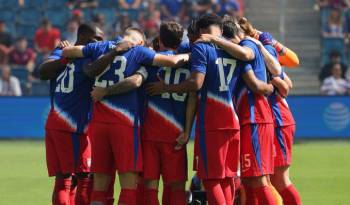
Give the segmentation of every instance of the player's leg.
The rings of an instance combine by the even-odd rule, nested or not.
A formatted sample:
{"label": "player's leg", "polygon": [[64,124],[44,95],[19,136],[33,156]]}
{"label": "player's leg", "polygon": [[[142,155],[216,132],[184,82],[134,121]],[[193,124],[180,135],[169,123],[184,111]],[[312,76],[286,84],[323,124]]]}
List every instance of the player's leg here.
{"label": "player's leg", "polygon": [[47,130],[46,142],[47,154],[47,159],[49,174],[51,176],[55,176],[55,185],[52,199],[54,205],[58,204],[60,205],[69,204],[71,187],[72,183],[72,173],[74,173],[75,166],[74,155],[73,143],[72,138],[72,134],[68,132],[59,131],[55,130]]}
{"label": "player's leg", "polygon": [[158,198],[159,180],[161,171],[160,172],[161,162],[161,155],[159,147],[160,147],[158,142],[148,141],[142,141],[143,161],[143,173],[145,189],[144,198],[145,204],[156,205],[160,204],[159,203]]}
{"label": "player's leg", "polygon": [[118,202],[119,205],[136,205],[137,193],[137,189],[138,179],[139,175],[142,170],[142,160],[141,145],[139,135],[139,129],[133,127],[125,126],[117,124],[113,124],[113,134],[110,139],[116,166],[118,171],[119,178],[121,189]]}
{"label": "player's leg", "polygon": [[76,205],[75,201],[76,197],[77,189],[77,179],[76,175],[72,175],[72,180],[70,192],[70,205]]}
{"label": "player's leg", "polygon": [[116,172],[115,170],[111,176],[111,180],[110,178],[109,184],[107,190],[107,203],[105,204],[109,205],[113,205],[114,201],[115,201],[114,196],[114,187],[116,175],[115,172]]}
{"label": "player's leg", "polygon": [[207,199],[210,204],[226,204],[225,196],[221,186],[221,181],[226,177],[225,173],[226,167],[225,163],[227,148],[228,146],[226,134],[225,132],[206,132],[199,135],[196,132],[195,146],[199,146],[199,155],[194,157],[197,162],[198,166],[198,176],[203,182],[206,191]]}
{"label": "player's leg", "polygon": [[179,150],[175,150],[173,143],[158,143],[160,147],[161,167],[161,172],[164,183],[171,187],[170,198],[170,205],[179,205],[186,204],[187,199],[186,198],[185,186],[187,179],[187,151],[185,146]]}
{"label": "player's leg", "polygon": [[171,195],[171,186],[168,184],[163,182],[163,186],[162,201],[162,205],[170,205]]}
{"label": "player's leg", "polygon": [[93,122],[90,124],[91,142],[91,170],[94,176],[93,185],[93,190],[91,196],[91,204],[96,205],[107,205],[107,197],[108,189],[110,186],[110,182],[112,177],[115,172],[115,167],[113,154],[112,150],[110,146],[110,140],[109,135],[115,130],[112,130],[110,124],[106,124]]}
{"label": "player's leg", "polygon": [[297,205],[301,204],[300,196],[298,192],[292,183],[290,179],[289,172],[289,168],[291,161],[293,140],[295,129],[295,125],[291,125],[293,126],[281,127],[276,128],[275,147],[276,147],[275,168],[274,173],[271,177],[271,181],[274,186],[280,194],[283,199],[283,203],[286,205]]}
{"label": "player's leg", "polygon": [[272,124],[251,124],[241,127],[241,162],[242,180],[246,193],[247,205],[256,205],[257,203],[267,205],[275,205],[275,201],[272,193],[268,183],[268,175],[273,173],[273,129],[274,129]]}
{"label": "player's leg", "polygon": [[80,143],[79,144],[79,158],[76,169],[77,188],[76,192],[75,203],[77,205],[88,205],[90,202],[90,198],[92,190],[92,184],[93,182],[90,174],[91,160],[91,146],[89,137],[85,134],[82,134],[75,137],[79,138]]}
{"label": "player's leg", "polygon": [[233,204],[235,200],[235,193],[236,188],[235,183],[234,183],[238,173],[238,169],[240,157],[240,132],[235,130],[231,130],[233,131],[227,131],[227,139],[231,139],[228,142],[226,158],[225,163],[226,167],[225,172],[225,178],[221,183],[222,188],[225,196],[226,202],[228,204]]}

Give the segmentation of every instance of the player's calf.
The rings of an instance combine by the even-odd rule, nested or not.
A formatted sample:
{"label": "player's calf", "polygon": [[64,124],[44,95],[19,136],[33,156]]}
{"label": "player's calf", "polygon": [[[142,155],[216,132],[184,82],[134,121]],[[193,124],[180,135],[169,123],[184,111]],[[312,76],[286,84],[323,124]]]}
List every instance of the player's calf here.
{"label": "player's calf", "polygon": [[159,180],[145,180],[144,182],[145,186],[145,190],[144,197],[145,204],[150,205],[159,205],[158,196]]}
{"label": "player's calf", "polygon": [[72,178],[71,174],[57,174],[55,180],[55,184],[53,193],[52,197],[52,201],[53,205],[68,205],[70,200],[70,193],[72,182]]}
{"label": "player's calf", "polygon": [[104,174],[100,173],[94,173],[93,188],[93,190],[91,196],[91,204],[100,204],[105,205],[107,202],[107,192],[111,179],[111,175]]}
{"label": "player's calf", "polygon": [[126,173],[121,173],[120,172],[119,177],[121,188],[121,190],[118,203],[120,205],[136,205],[137,193],[137,186],[139,174],[138,172],[124,172]]}
{"label": "player's calf", "polygon": [[75,205],[89,205],[90,203],[90,199],[92,188],[92,179],[90,175],[90,173],[78,173],[76,174],[77,182],[77,188],[75,198]]}
{"label": "player's calf", "polygon": [[171,188],[170,205],[180,205],[187,204],[187,200],[186,196],[185,185],[186,182],[184,181],[181,181],[177,182],[169,183],[169,184]]}

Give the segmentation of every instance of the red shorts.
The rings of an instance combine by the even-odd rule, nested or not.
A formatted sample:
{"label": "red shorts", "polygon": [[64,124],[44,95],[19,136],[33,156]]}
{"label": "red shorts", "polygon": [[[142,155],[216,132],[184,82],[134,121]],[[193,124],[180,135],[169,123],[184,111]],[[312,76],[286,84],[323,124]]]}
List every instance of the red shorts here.
{"label": "red shorts", "polygon": [[274,168],[274,145],[273,141],[274,135],[274,124],[248,124],[241,127],[241,177],[249,177],[262,176],[266,175],[273,174]]}
{"label": "red shorts", "polygon": [[47,129],[46,132],[45,142],[46,146],[46,157],[48,173],[49,176],[54,176],[58,174],[70,174],[75,173],[90,172],[91,158],[91,149],[89,137],[85,134],[80,134],[68,132],[57,130],[53,130]]}
{"label": "red shorts", "polygon": [[200,134],[196,132],[193,168],[198,173],[198,177],[202,179],[221,179],[227,177],[233,177],[237,176],[238,166],[239,162],[239,158],[240,146],[239,147],[240,140],[239,138],[240,134],[239,130],[223,130],[219,131],[207,132]]}
{"label": "red shorts", "polygon": [[143,173],[143,179],[149,179],[158,180],[161,174],[164,182],[167,183],[183,181],[187,181],[187,153],[186,148],[179,150],[174,150],[174,143],[168,143],[152,141],[144,140],[146,141],[142,141],[143,161],[144,168]]}
{"label": "red shorts", "polygon": [[274,166],[277,167],[289,166],[291,164],[292,152],[292,148],[295,131],[295,125],[289,125],[291,126],[280,127],[276,127],[275,130],[275,135],[274,139],[275,151],[276,154],[274,162]]}
{"label": "red shorts", "polygon": [[106,123],[92,122],[90,125],[91,140],[92,150],[92,163],[91,168],[93,173],[97,173],[114,174],[117,169],[119,173],[132,172],[138,172],[142,171],[142,161],[141,148],[139,134],[139,128],[132,127],[118,124],[110,124]]}

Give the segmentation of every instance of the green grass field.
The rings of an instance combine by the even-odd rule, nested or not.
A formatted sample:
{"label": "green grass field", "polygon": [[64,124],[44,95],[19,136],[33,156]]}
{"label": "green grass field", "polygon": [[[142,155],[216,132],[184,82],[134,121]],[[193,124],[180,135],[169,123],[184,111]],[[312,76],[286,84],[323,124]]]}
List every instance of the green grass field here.
{"label": "green grass field", "polygon": [[[350,141],[308,141],[294,145],[294,153],[293,166],[291,170],[293,180],[295,184],[300,191],[304,205],[350,205]],[[0,141],[0,204],[5,205],[46,205],[50,204],[51,191],[52,187],[52,179],[47,178],[45,159],[45,150],[43,141]],[[191,166],[192,159],[191,156],[193,145],[190,143],[189,149],[190,157],[189,162]],[[190,175],[194,173],[190,172]]]}

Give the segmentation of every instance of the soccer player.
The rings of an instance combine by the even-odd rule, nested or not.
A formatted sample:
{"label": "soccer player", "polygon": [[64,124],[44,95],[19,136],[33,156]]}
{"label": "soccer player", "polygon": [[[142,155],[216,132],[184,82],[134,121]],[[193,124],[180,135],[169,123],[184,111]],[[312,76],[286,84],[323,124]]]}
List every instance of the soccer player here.
{"label": "soccer player", "polygon": [[[231,186],[232,178],[236,175],[238,163],[239,155],[235,153],[239,150],[239,125],[232,101],[233,97],[232,93],[237,77],[233,75],[236,61],[232,56],[213,44],[205,43],[197,43],[193,45],[191,55],[191,77],[179,84],[167,85],[163,82],[155,83],[146,88],[151,95],[155,95],[165,92],[181,93],[186,92],[191,92],[188,99],[188,105],[186,111],[186,120],[184,134],[186,139],[190,133],[196,107],[197,101],[198,102],[195,146],[195,151],[194,170],[196,170],[205,187],[209,204],[233,204],[232,191]],[[222,26],[221,17],[213,14],[208,14],[201,17],[196,23],[197,31],[201,34],[211,34],[219,38],[222,33]],[[199,97],[198,101],[195,93],[199,89]],[[236,44],[236,48],[241,47]]]}
{"label": "soccer player", "polygon": [[[158,190],[159,178],[161,174],[165,184],[171,188],[169,200],[170,204],[179,205],[186,204],[185,183],[187,179],[187,156],[186,147],[175,147],[179,136],[183,129],[185,119],[186,93],[179,94],[177,93],[163,93],[162,95],[152,96],[147,96],[147,107],[145,112],[144,123],[142,130],[142,142],[144,166],[143,176],[145,181],[145,203],[150,205],[155,204],[159,204],[158,199]],[[161,55],[176,55],[176,48],[180,45],[183,34],[183,30],[182,26],[175,22],[165,22],[160,25],[159,47]],[[153,82],[158,81],[158,77],[164,79],[167,84],[176,84],[188,78],[190,74],[189,68],[180,68],[174,69],[167,67],[145,67],[149,74],[146,82]]]}
{"label": "soccer player", "polygon": [[[273,112],[275,131],[275,135],[274,141],[276,153],[274,164],[274,174],[270,176],[271,181],[274,186],[282,197],[284,205],[301,205],[301,200],[298,192],[292,183],[289,176],[289,167],[291,163],[293,141],[295,130],[295,121],[285,98],[292,87],[292,82],[286,73],[282,72],[282,74],[278,76],[273,76],[270,82],[277,88],[268,98],[271,107]],[[268,33],[261,33],[259,39],[269,50],[271,54],[273,54],[277,59],[277,53],[272,50],[273,40],[272,36]]]}
{"label": "soccer player", "polygon": [[175,67],[181,64],[184,60],[188,59],[188,55],[176,56],[168,56],[157,54],[153,51],[143,46],[145,42],[145,38],[143,32],[135,28],[130,28],[125,31],[124,40],[128,40],[138,45],[119,56],[114,50],[110,51],[116,44],[110,41],[100,43],[90,44],[84,47],[72,47],[64,49],[63,55],[67,57],[91,57],[96,61],[92,64],[92,68],[101,68],[106,70],[95,78],[95,86],[102,87],[107,87],[107,92],[108,96],[101,101],[94,104],[94,109],[91,127],[92,149],[92,169],[95,178],[91,202],[95,205],[106,205],[106,188],[111,175],[115,172],[115,167],[117,168],[122,190],[121,191],[118,204],[129,205],[136,205],[136,187],[139,172],[142,170],[142,162],[139,138],[139,121],[140,121],[137,89],[126,88],[128,92],[121,95],[113,95],[119,92],[108,88],[126,78],[138,73],[135,77],[141,76],[141,81],[147,77],[140,66],[147,65]]}
{"label": "soccer player", "polygon": [[[62,48],[57,48],[51,55],[40,67],[40,77],[44,80],[51,79],[51,109],[46,124],[46,135],[45,139],[46,145],[46,155],[48,172],[49,176],[55,176],[55,185],[53,193],[52,202],[55,205],[59,205],[74,204],[74,201],[69,202],[69,196],[71,191],[72,179],[72,173],[77,177],[77,192],[75,198],[75,204],[80,205],[84,205],[89,204],[91,182],[89,177],[91,158],[90,142],[87,133],[91,103],[92,102],[89,94],[92,88],[93,82],[85,73],[83,67],[89,60],[84,58],[69,61],[61,56]],[[84,24],[81,24],[78,29],[76,45],[84,45],[98,40],[102,40],[102,33],[95,27]],[[68,46],[65,42],[63,46]]]}

